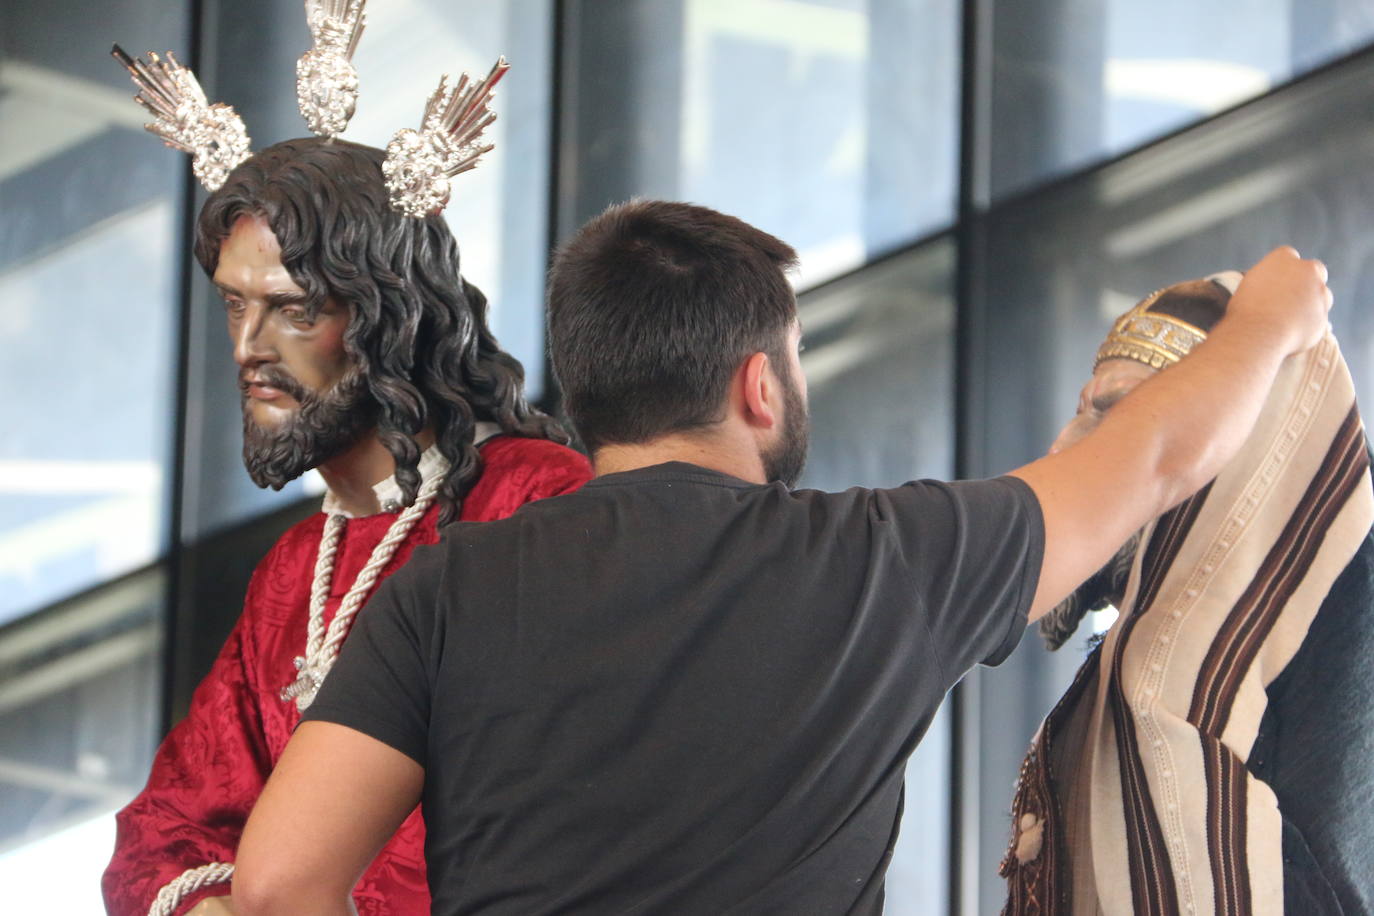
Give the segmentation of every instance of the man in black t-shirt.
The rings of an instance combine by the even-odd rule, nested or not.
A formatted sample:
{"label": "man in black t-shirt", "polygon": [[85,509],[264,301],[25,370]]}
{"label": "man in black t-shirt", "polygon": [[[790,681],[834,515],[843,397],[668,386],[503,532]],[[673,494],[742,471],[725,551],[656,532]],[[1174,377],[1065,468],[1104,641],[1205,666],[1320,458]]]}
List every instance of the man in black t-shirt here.
{"label": "man in black t-shirt", "polygon": [[598,478],[577,493],[525,507],[504,521],[457,525],[379,588],[268,784],[240,845],[233,900],[240,913],[346,913],[349,888],[398,820],[422,799],[436,913],[880,913],[883,876],[898,826],[903,766],[946,691],[975,663],[1001,661],[1025,627],[1104,562],[1133,531],[1207,482],[1246,436],[1282,359],[1319,339],[1330,301],[1323,267],[1280,248],[1253,268],[1214,334],[1185,361],[1138,387],[1081,443],[995,480],[828,493],[790,490],[805,457],[807,424],[795,300],[785,276],[796,256],[787,245],[731,217],[690,205],[639,200],[593,219],[558,255],[549,282],[550,342],[568,413],[592,454]]}

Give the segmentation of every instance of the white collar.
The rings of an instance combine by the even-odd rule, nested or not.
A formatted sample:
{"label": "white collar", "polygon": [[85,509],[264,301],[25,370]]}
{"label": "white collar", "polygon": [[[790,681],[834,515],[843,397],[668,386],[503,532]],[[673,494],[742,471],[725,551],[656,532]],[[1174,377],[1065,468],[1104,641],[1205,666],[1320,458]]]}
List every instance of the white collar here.
{"label": "white collar", "polygon": [[[402,508],[400,488],[393,475],[374,485],[373,489],[382,512],[396,512]],[[434,444],[422,451],[417,467],[422,482],[445,472],[449,466],[448,461]],[[337,495],[331,490],[326,490],[321,510],[328,515],[338,515],[348,518],[355,518],[353,514],[343,508]],[[500,427],[494,423],[479,420],[474,429],[474,444],[479,446],[492,437],[501,433]]]}

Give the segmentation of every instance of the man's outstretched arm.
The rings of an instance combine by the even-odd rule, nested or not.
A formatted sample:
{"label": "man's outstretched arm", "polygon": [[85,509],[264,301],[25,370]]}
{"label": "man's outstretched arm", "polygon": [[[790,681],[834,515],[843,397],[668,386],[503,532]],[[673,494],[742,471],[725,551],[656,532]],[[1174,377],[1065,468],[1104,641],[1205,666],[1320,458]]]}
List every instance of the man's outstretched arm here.
{"label": "man's outstretched arm", "polygon": [[1133,532],[1206,485],[1236,453],[1253,428],[1283,360],[1318,343],[1326,328],[1331,299],[1323,264],[1301,259],[1292,248],[1279,248],[1269,254],[1247,273],[1222,319],[1203,343],[1177,364],[1142,383],[1116,405],[1096,429],[1071,447],[1010,472],[1031,486],[1041,506],[1045,527],[1045,548],[1040,579],[1030,613],[1032,621],[1048,611],[1106,562]]}
{"label": "man's outstretched arm", "polygon": [[376,739],[348,727],[324,721],[305,721],[296,729],[248,821],[238,850],[232,901],[238,916],[352,914],[351,890],[365,869],[420,799],[425,770],[409,756]]}

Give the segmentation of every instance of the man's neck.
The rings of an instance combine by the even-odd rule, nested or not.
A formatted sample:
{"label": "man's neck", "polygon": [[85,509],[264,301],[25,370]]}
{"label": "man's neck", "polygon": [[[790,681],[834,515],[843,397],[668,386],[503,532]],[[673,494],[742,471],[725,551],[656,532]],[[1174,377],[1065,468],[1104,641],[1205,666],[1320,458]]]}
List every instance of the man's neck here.
{"label": "man's neck", "polygon": [[640,444],[608,444],[594,451],[592,461],[596,477],[672,462],[683,462],[723,473],[753,483],[767,483],[762,461],[752,443],[731,437],[703,433],[699,434],[673,434]]}
{"label": "man's neck", "polygon": [[[363,437],[343,452],[320,464],[318,469],[339,508],[352,517],[360,517],[377,514],[382,511],[374,487],[395,474],[395,461],[376,435],[372,433]],[[433,432],[426,427],[416,439],[422,450],[434,443]]]}

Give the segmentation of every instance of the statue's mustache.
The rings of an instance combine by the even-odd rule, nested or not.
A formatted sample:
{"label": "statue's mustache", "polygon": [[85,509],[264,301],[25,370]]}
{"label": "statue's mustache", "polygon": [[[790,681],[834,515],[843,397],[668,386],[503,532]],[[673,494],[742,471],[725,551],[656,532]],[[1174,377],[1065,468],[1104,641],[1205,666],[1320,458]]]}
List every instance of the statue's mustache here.
{"label": "statue's mustache", "polygon": [[263,365],[250,369],[246,367],[240,370],[237,383],[246,397],[249,386],[259,385],[277,388],[300,403],[314,396],[308,389],[283,368],[272,365]]}

